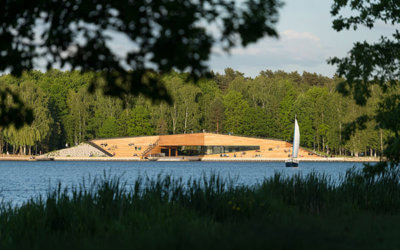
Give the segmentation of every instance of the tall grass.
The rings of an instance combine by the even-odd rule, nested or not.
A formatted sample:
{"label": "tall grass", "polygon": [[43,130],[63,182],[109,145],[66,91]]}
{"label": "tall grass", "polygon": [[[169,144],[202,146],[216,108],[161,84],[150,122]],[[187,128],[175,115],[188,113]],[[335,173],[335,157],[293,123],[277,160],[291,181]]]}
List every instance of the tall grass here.
{"label": "tall grass", "polygon": [[282,248],[309,249],[318,248],[331,249],[339,248],[377,247],[389,248],[394,246],[396,237],[400,230],[400,198],[400,171],[392,169],[379,175],[368,176],[354,169],[347,172],[337,184],[329,176],[313,173],[303,176],[299,174],[291,177],[278,174],[264,180],[261,184],[253,186],[238,186],[235,180],[215,175],[186,181],[168,176],[159,176],[155,179],[139,177],[131,183],[122,182],[120,178],[106,175],[75,187],[64,187],[60,184],[44,197],[33,198],[17,208],[3,203],[0,207],[0,249],[189,249],[249,249]]}

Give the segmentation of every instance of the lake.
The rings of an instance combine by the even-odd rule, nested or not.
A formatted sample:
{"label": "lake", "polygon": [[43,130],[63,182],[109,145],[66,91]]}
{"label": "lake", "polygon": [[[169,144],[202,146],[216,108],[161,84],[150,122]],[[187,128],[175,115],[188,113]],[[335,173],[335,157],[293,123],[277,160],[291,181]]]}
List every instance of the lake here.
{"label": "lake", "polygon": [[112,176],[118,176],[129,185],[139,176],[155,178],[159,175],[171,175],[174,177],[181,177],[185,180],[192,178],[198,178],[204,175],[219,174],[224,177],[237,177],[239,185],[253,185],[263,181],[263,179],[273,176],[277,172],[282,173],[289,176],[297,173],[306,174],[313,172],[330,175],[334,180],[338,180],[340,176],[344,175],[346,171],[354,166],[360,169],[364,164],[351,162],[301,162],[299,168],[285,168],[283,162],[112,162],[108,161],[102,162],[72,161],[27,162],[21,161],[0,161],[0,199],[6,202],[11,202],[14,204],[20,204],[32,197],[36,197],[40,194],[45,195],[49,188],[55,186],[60,182],[65,186],[76,186],[82,183],[83,179],[88,180],[90,176],[92,179],[97,176],[103,176],[104,172]]}

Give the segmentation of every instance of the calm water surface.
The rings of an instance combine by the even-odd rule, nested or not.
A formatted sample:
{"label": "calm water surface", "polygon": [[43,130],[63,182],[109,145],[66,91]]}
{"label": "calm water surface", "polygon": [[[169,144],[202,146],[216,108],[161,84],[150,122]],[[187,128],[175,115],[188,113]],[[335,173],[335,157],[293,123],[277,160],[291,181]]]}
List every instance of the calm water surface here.
{"label": "calm water surface", "polygon": [[278,172],[288,175],[298,174],[296,173],[307,174],[311,172],[324,173],[330,175],[334,180],[338,180],[346,171],[354,166],[357,168],[362,168],[362,163],[332,163],[326,162],[322,163],[306,162],[301,162],[299,168],[285,168],[283,162],[93,162],[75,161],[39,162],[14,162],[0,161],[0,198],[7,202],[13,202],[13,204],[20,204],[32,197],[36,197],[40,194],[44,195],[49,188],[55,186],[60,182],[65,186],[79,185],[84,179],[93,178],[97,176],[103,176],[104,172],[113,176],[118,176],[129,185],[139,176],[147,176],[151,178],[156,178],[159,174],[164,175],[168,174],[174,177],[181,177],[185,180],[192,178],[196,178],[214,173],[219,174],[224,177],[238,177],[238,184],[249,185],[253,185],[262,181]]}

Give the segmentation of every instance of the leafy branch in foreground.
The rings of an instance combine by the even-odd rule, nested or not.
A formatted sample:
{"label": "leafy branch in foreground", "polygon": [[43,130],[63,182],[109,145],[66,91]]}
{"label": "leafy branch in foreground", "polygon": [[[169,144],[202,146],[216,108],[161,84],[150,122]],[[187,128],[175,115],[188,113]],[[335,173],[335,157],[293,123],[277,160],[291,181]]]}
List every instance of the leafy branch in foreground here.
{"label": "leafy branch in foreground", "polygon": [[[383,37],[377,42],[371,44],[367,42],[357,42],[350,51],[348,56],[344,58],[333,57],[328,62],[338,66],[337,73],[340,77],[344,77],[345,81],[341,82],[338,86],[338,90],[345,95],[352,94],[357,104],[366,105],[368,99],[371,95],[374,85],[379,86],[383,93],[378,104],[377,113],[374,117],[378,128],[383,129],[387,129],[392,135],[388,141],[385,153],[389,161],[395,164],[400,163],[400,121],[398,118],[400,111],[400,96],[396,93],[400,84],[400,35],[399,30],[395,30],[392,38]],[[355,31],[359,25],[365,26],[371,29],[375,26],[377,22],[383,22],[387,25],[392,25],[393,29],[400,24],[400,1],[383,1],[355,0],[347,1],[335,0],[330,13],[336,18],[333,22],[333,28],[337,31],[353,28]],[[355,14],[348,17],[339,14],[348,6]],[[358,126],[353,126],[353,130]],[[364,118],[359,119],[361,122]]]}
{"label": "leafy branch in foreground", "polygon": [[20,128],[25,123],[29,124],[34,121],[33,112],[30,107],[26,107],[24,103],[21,99],[18,94],[11,90],[11,89],[7,87],[0,90],[0,126],[4,127],[9,125],[14,124],[16,128]]}
{"label": "leafy branch in foreground", "polygon": [[[154,71],[161,74],[176,70],[189,72],[190,77],[196,79],[209,73],[207,64],[213,45],[219,45],[226,51],[239,44],[246,46],[265,36],[278,37],[275,27],[278,20],[278,10],[282,5],[281,0],[248,0],[241,3],[225,0],[208,0],[192,1],[188,0],[170,1],[125,0],[117,1],[104,1],[90,0],[86,1],[72,0],[40,1],[6,0],[1,2],[0,33],[0,71],[8,71],[19,77],[23,71],[34,69],[38,60],[50,69],[55,65],[87,72],[91,71],[102,72],[101,76],[105,81],[101,86],[106,94],[120,97],[127,93],[135,95],[142,94],[155,100],[170,100],[170,96],[156,74],[148,73]],[[127,39],[126,49],[116,49],[112,47],[113,42],[112,37],[123,37]],[[21,121],[11,119],[2,123],[15,123]],[[95,88],[98,81],[92,81],[91,91]],[[212,27],[213,32],[207,27]]]}

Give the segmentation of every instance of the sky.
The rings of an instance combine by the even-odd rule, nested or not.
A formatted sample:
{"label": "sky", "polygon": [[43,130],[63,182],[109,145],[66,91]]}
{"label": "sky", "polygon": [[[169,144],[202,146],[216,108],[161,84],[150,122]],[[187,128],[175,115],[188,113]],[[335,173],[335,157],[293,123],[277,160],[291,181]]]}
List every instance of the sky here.
{"label": "sky", "polygon": [[383,23],[379,24],[372,30],[365,28],[361,28],[356,31],[353,30],[337,32],[333,30],[330,11],[333,0],[282,0],[286,2],[280,13],[279,21],[277,28],[280,39],[264,38],[246,48],[238,47],[234,49],[228,54],[219,53],[217,49],[212,55],[209,65],[210,69],[216,72],[223,73],[225,68],[230,67],[243,73],[249,77],[255,77],[263,70],[283,70],[288,72],[295,71],[301,73],[304,71],[321,74],[330,77],[334,75],[336,67],[327,64],[327,59],[334,56],[341,57],[345,56],[356,41],[366,41],[370,42],[377,41],[382,35],[391,36],[395,28]]}
{"label": "sky", "polygon": [[[213,48],[211,57],[208,63],[209,69],[215,72],[223,73],[225,68],[229,67],[241,72],[248,77],[256,77],[262,70],[283,70],[287,72],[296,71],[300,73],[306,71],[332,77],[336,70],[335,66],[328,65],[327,59],[334,56],[344,57],[356,41],[366,41],[371,42],[378,41],[382,35],[389,37],[394,33],[395,27],[380,22],[371,30],[364,28],[360,28],[356,31],[352,30],[337,32],[332,29],[332,19],[330,11],[333,0],[282,0],[285,4],[280,10],[280,16],[277,28],[279,39],[267,37],[260,39],[257,43],[249,45],[245,48],[241,47],[233,48],[228,54],[217,47]],[[123,58],[128,51],[136,48],[125,35],[109,33],[111,39],[109,46],[115,53]],[[45,68],[44,63],[38,60],[39,68]],[[237,0],[239,3],[244,0]],[[211,28],[210,32],[215,32]]]}

